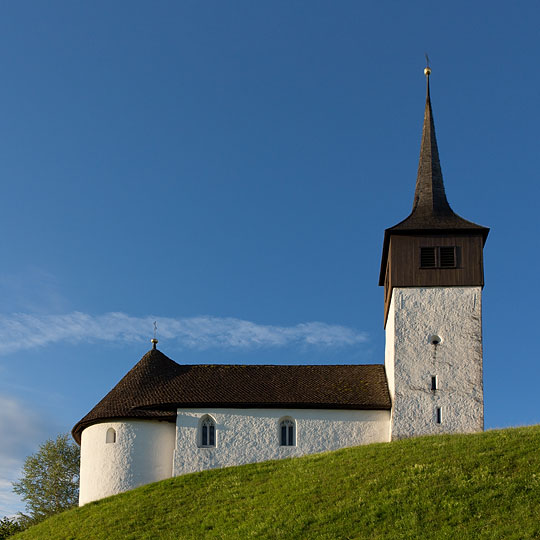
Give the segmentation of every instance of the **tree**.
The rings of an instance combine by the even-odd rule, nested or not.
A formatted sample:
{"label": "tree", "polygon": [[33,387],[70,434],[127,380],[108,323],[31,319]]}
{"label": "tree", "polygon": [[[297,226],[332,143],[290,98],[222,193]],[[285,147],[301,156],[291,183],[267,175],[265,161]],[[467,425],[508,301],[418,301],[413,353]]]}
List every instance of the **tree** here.
{"label": "tree", "polygon": [[69,434],[61,434],[54,440],[47,440],[36,453],[26,458],[23,468],[22,478],[17,482],[13,483],[13,491],[21,496],[22,500],[26,502],[26,509],[32,522],[38,522],[53,514],[66,510],[76,505],[78,501],[80,451],[78,446],[71,441]]}
{"label": "tree", "polygon": [[0,520],[0,540],[3,540],[13,535],[18,532],[24,531],[24,527],[17,519],[5,517]]}

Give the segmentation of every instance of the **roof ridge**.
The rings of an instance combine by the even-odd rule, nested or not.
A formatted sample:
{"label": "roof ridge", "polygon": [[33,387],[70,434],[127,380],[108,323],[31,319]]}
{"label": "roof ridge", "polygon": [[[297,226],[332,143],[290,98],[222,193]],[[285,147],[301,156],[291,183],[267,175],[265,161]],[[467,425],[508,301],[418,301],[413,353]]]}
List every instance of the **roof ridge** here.
{"label": "roof ridge", "polygon": [[383,365],[376,363],[354,364],[229,364],[225,363],[221,364],[215,363],[209,364],[176,364],[182,367],[239,367],[243,368],[250,367],[321,367],[345,367],[368,366],[376,366]]}

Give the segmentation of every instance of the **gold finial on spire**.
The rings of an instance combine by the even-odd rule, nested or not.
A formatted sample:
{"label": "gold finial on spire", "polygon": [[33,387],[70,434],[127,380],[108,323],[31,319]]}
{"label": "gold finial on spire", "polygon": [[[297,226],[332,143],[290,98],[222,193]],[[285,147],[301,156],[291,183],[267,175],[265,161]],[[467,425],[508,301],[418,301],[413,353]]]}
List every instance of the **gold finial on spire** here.
{"label": "gold finial on spire", "polygon": [[425,76],[429,78],[429,77],[431,73],[431,69],[429,63],[429,58],[427,54],[428,53],[425,53],[426,61],[426,66],[424,70],[424,72]]}
{"label": "gold finial on spire", "polygon": [[157,323],[158,322],[154,321],[154,334],[152,339],[151,340],[152,345],[152,349],[156,349],[156,346],[158,342],[158,339],[156,338],[157,330]]}

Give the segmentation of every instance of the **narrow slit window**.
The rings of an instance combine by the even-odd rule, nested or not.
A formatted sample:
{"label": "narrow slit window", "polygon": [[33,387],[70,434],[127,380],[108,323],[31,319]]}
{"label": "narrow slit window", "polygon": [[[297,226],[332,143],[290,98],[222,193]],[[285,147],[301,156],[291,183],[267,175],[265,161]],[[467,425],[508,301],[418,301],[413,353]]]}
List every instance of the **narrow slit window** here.
{"label": "narrow slit window", "polygon": [[117,442],[116,441],[116,432],[113,428],[109,428],[106,433],[106,443],[108,444]]}
{"label": "narrow slit window", "polygon": [[436,391],[438,388],[438,381],[437,376],[431,376],[431,389],[432,391]]}
{"label": "narrow slit window", "polygon": [[437,407],[436,410],[436,422],[437,424],[441,424],[442,422],[442,411],[440,407]]}

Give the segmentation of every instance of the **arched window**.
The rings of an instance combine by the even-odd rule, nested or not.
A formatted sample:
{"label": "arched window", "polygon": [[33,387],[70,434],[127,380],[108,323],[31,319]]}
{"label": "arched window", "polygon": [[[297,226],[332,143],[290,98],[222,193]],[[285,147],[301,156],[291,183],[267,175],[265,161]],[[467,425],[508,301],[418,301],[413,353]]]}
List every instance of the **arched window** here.
{"label": "arched window", "polygon": [[206,415],[201,419],[200,426],[200,447],[216,447],[216,425],[214,420],[210,416]]}
{"label": "arched window", "polygon": [[113,428],[109,428],[106,433],[106,443],[115,443],[116,441],[116,432]]}
{"label": "arched window", "polygon": [[295,422],[289,418],[285,418],[280,421],[279,428],[280,446],[295,446],[296,442],[295,426]]}

